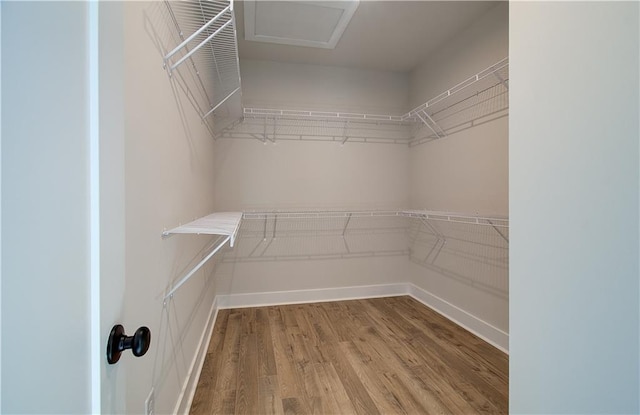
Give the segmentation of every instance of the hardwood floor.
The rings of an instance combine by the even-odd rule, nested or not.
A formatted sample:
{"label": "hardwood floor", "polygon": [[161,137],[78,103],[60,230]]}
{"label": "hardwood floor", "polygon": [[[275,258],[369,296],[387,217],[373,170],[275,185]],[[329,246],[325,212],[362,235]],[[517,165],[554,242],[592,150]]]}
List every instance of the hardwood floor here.
{"label": "hardwood floor", "polygon": [[508,356],[410,297],[403,296],[377,299],[225,310],[219,312],[191,410],[192,414],[470,414],[508,412]]}

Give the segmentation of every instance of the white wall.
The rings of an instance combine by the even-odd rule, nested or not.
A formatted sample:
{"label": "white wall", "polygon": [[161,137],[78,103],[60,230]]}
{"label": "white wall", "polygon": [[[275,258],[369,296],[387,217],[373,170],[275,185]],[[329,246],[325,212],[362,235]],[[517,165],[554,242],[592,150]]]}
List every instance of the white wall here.
{"label": "white wall", "polygon": [[240,65],[241,70],[243,103],[245,107],[342,111],[390,114],[403,114],[406,110],[408,94],[408,76],[404,73],[313,65],[251,60],[241,60]]}
{"label": "white wall", "polygon": [[[410,206],[413,208],[491,216],[508,216],[508,118],[502,117],[449,135],[444,138],[410,148]],[[418,224],[416,229],[423,231],[424,243],[413,243],[410,270],[411,282],[468,313],[478,320],[479,326],[490,326],[488,332],[494,332],[493,328],[508,334],[509,328],[508,303],[508,243],[493,228],[470,225],[449,226],[434,221],[430,224],[445,236],[446,244],[440,249],[432,230]],[[448,42],[410,74],[410,102],[414,108],[508,56],[508,2],[501,2],[466,29]]]}
{"label": "white wall", "polygon": [[462,81],[485,69],[509,55],[509,2],[499,2],[465,30],[453,37],[427,58],[425,62],[410,73],[409,104],[411,108],[415,108]]}
{"label": "white wall", "polygon": [[[410,201],[412,207],[490,215],[508,215],[508,125],[506,117],[453,134],[447,138],[411,148]],[[410,102],[412,107],[418,106],[508,56],[508,6],[508,2],[500,2],[472,25],[445,44],[410,74]]]}
{"label": "white wall", "polygon": [[509,211],[508,200],[508,118],[504,117],[499,119],[461,131],[441,139],[429,142],[410,149],[410,206],[417,209],[458,212],[490,216],[508,216]]}
{"label": "white wall", "polygon": [[[215,166],[216,171],[215,194],[217,210],[240,210],[397,209],[407,205],[409,156],[406,146],[387,144],[372,144],[284,141],[264,144],[257,140],[217,140]],[[282,242],[282,233],[275,244],[258,239],[241,239],[235,251],[227,256],[228,261],[219,268],[215,278],[219,293],[243,293],[311,289],[392,283],[406,280],[406,258],[398,256],[339,259],[334,255],[350,254],[343,242],[329,238],[319,244],[316,232],[310,231],[304,238]],[[406,106],[408,78],[398,73],[259,61],[242,61],[243,103],[248,107],[330,110],[400,114]],[[246,262],[234,260],[245,247],[259,245],[258,251],[275,252],[272,257],[255,262]],[[311,260],[283,260],[294,255],[309,255]],[[317,222],[317,231],[327,230],[328,222]],[[407,250],[406,243],[399,243],[389,249]],[[332,259],[325,259],[330,251]]]}
{"label": "white wall", "polygon": [[515,2],[510,5],[511,106],[510,131],[511,278],[510,413],[635,413],[639,412],[639,251],[639,99],[640,11],[638,2],[614,3],[606,2],[558,3]]}
{"label": "white wall", "polygon": [[222,139],[217,141],[215,165],[216,174],[215,193],[218,210],[303,209],[336,209],[345,208],[374,209],[397,208],[408,205],[408,181],[409,155],[406,147],[401,145],[345,143],[280,141],[264,144],[257,140],[242,140]]}
{"label": "white wall", "polygon": [[126,2],[123,7],[124,53],[124,134],[125,202],[126,290],[122,323],[129,333],[141,326],[147,325],[152,331],[151,348],[145,357],[135,358],[130,354],[124,355],[118,364],[126,373],[127,384],[126,397],[118,397],[116,401],[125,399],[127,413],[140,413],[144,411],[144,402],[151,388],[155,390],[155,413],[172,413],[179,398],[208,319],[215,292],[211,277],[213,265],[209,263],[188,282],[163,306],[163,294],[198,261],[211,236],[178,235],[167,239],[161,239],[161,231],[214,212],[214,141],[181,93],[176,93],[162,65],[162,57],[152,41],[150,26],[158,30],[159,21],[145,22],[145,11],[152,7],[165,7],[161,2]]}
{"label": "white wall", "polygon": [[[257,140],[240,140],[222,139],[217,142],[215,163],[216,175],[215,196],[218,210],[272,209],[276,208],[303,209],[354,208],[379,209],[405,206],[408,201],[408,153],[406,147],[399,145],[366,145],[345,143],[275,141],[266,145]],[[400,113],[406,104],[408,80],[405,75],[392,72],[370,71],[323,66],[243,60],[241,64],[244,106],[249,107],[330,110],[370,111],[392,109]]]}
{"label": "white wall", "polygon": [[88,182],[87,112],[88,97],[86,67],[87,5],[83,3],[44,3],[2,2],[2,193],[2,385],[2,413],[90,413],[89,305],[88,220],[89,187]]}

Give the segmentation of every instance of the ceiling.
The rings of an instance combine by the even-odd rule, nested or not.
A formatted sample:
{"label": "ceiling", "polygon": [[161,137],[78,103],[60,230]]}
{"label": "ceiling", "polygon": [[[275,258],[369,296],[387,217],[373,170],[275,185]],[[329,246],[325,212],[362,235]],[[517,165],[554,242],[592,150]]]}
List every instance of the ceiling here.
{"label": "ceiling", "polygon": [[[285,45],[245,40],[244,21],[244,1],[235,2],[238,36],[238,44],[240,59],[253,59],[297,63],[351,67],[355,68],[404,72],[409,72],[450,39],[473,23],[473,21],[498,3],[494,1],[366,1],[361,1],[352,18],[334,49],[325,49],[310,47]],[[292,28],[296,22],[291,22]]]}

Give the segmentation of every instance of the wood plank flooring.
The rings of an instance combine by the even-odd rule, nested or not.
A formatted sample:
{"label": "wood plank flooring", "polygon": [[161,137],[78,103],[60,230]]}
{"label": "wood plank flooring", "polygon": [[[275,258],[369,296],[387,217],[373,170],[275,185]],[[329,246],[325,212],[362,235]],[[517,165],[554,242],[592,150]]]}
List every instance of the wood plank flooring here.
{"label": "wood plank flooring", "polygon": [[410,297],[403,296],[385,298],[269,307],[220,310],[191,409],[192,414],[477,414],[508,412],[508,356]]}

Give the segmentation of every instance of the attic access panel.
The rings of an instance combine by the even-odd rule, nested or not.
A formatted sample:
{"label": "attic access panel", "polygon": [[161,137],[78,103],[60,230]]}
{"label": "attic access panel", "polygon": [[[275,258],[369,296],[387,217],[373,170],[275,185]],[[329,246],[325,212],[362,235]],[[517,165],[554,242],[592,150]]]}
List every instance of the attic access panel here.
{"label": "attic access panel", "polygon": [[356,10],[359,4],[358,0],[345,1],[246,1],[244,5],[245,29],[245,40],[255,41],[288,45],[334,49]]}

